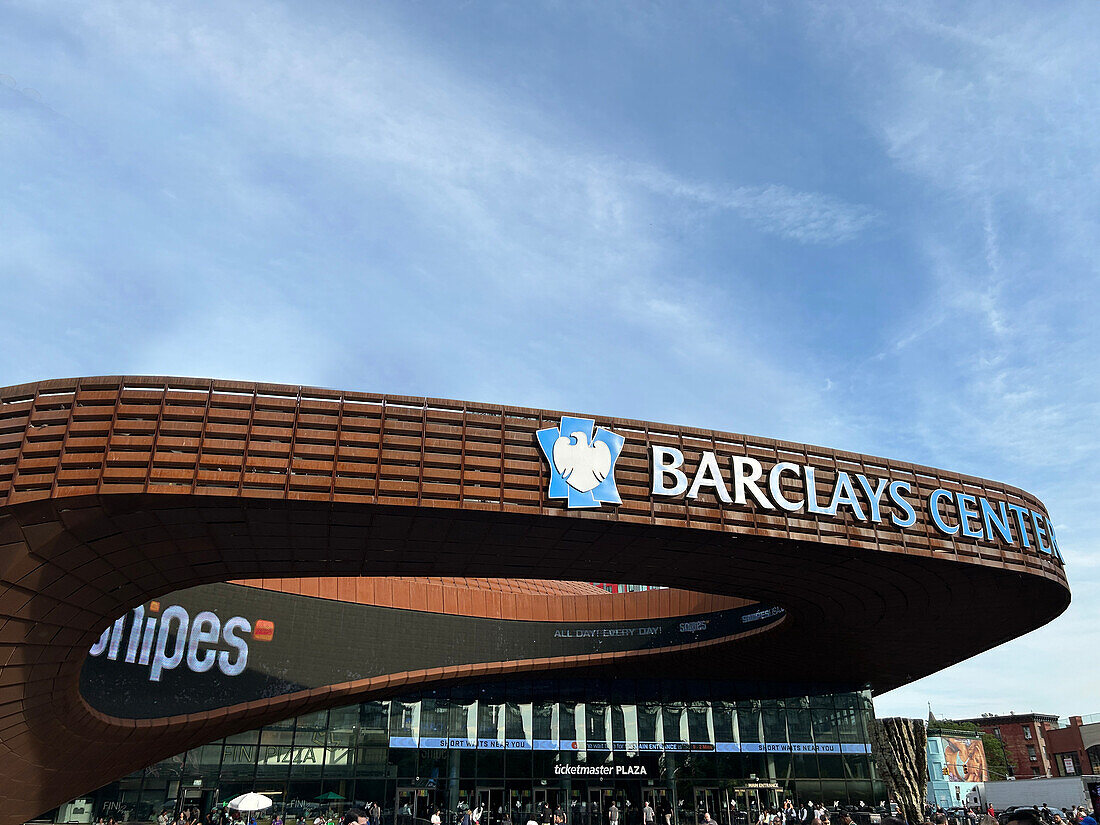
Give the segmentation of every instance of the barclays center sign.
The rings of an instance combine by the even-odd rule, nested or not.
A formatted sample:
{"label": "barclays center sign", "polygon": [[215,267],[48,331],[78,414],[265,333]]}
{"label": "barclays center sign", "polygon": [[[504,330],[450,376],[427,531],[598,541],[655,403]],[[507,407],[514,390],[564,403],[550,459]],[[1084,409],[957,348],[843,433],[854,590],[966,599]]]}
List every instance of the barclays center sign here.
{"label": "barclays center sign", "polygon": [[[917,496],[910,481],[837,470],[833,479],[826,482],[818,476],[831,474],[833,469],[781,460],[766,470],[759,460],[749,455],[731,455],[720,460],[714,451],[703,450],[695,463],[689,464],[680,448],[649,443],[649,493],[654,498],[695,500],[703,493],[712,494],[723,507],[752,507],[779,515],[800,513],[833,517],[850,515],[855,521],[870,524],[889,523],[902,530],[917,524]],[[565,500],[566,508],[595,508],[622,503],[615,481],[615,466],[627,438],[604,427],[597,427],[594,419],[563,416],[559,426],[536,431],[537,442],[550,467],[548,498]],[[1054,529],[1044,514],[1025,506],[970,493],[938,487],[923,496],[923,506],[933,527],[944,536],[1003,544],[1049,555],[1062,562]]]}

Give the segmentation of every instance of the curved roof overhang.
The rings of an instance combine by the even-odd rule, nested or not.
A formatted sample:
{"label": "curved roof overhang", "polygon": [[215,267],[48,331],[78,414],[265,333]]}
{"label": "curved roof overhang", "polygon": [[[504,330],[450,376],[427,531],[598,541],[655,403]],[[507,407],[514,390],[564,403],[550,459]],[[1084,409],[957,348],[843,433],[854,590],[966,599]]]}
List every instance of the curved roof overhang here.
{"label": "curved roof overhang", "polygon": [[[901,462],[768,439],[612,418],[595,420],[610,432],[611,484],[594,487],[607,458],[580,459],[567,469],[597,474],[563,502],[558,460],[537,435],[567,423],[567,442],[579,419],[541,410],[206,379],[105,377],[51,381],[0,390],[0,694],[0,775],[5,787],[4,821],[18,822],[158,759],[221,736],[309,710],[442,682],[514,676],[530,670],[591,674],[682,673],[721,679],[734,661],[747,669],[791,662],[823,683],[884,691],[943,668],[1049,622],[1070,603],[1065,575],[1043,503],[1021,490],[990,481]],[[631,581],[669,586],[672,590],[581,599],[575,593],[530,595],[548,621],[682,615],[754,601],[783,608],[782,618],[754,631],[663,649],[459,664],[382,675],[174,718],[126,719],[97,712],[79,695],[79,670],[92,643],[115,618],[151,598],[203,583],[310,576],[409,578],[409,610],[425,604],[412,595],[464,578],[470,599],[440,599],[438,611],[518,621],[516,595],[483,580]],[[763,474],[740,504],[736,476],[752,477],[754,466]],[[678,491],[676,468],[692,486]]]}

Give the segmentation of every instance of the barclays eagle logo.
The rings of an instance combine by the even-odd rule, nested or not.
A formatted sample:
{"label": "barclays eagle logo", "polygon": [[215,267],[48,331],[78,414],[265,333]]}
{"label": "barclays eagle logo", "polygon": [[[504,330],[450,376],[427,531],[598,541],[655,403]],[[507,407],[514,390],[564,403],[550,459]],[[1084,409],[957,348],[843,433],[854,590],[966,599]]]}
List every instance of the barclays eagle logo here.
{"label": "barclays eagle logo", "polygon": [[595,420],[563,416],[560,427],[541,429],[536,434],[540,447],[550,465],[551,475],[548,494],[549,498],[567,498],[567,508],[599,507],[602,503],[621,504],[614,477],[614,466],[625,441],[624,437],[602,427],[595,429]]}

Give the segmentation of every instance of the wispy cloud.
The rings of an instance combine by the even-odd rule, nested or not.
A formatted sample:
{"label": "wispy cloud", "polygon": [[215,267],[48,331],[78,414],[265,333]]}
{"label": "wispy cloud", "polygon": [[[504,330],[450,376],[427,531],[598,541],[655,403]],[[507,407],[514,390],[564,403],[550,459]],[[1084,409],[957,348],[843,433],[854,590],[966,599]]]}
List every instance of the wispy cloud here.
{"label": "wispy cloud", "polygon": [[864,205],[850,203],[826,194],[793,190],[784,185],[717,187],[696,182],[689,182],[655,169],[635,169],[627,173],[627,177],[664,196],[688,201],[709,208],[732,211],[759,229],[802,243],[838,244],[854,239],[877,222],[879,217],[874,210]]}

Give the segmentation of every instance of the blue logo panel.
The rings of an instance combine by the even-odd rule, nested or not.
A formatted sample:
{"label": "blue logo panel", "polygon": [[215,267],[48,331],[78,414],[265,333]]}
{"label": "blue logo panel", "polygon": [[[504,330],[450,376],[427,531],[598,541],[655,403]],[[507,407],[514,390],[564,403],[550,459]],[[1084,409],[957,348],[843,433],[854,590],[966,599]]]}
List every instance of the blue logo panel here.
{"label": "blue logo panel", "polygon": [[624,437],[605,428],[595,428],[595,419],[563,416],[559,427],[539,429],[536,434],[540,448],[547,460],[551,473],[548,491],[548,498],[565,498],[567,508],[595,508],[605,504],[621,504],[614,476],[615,465],[625,442]]}

